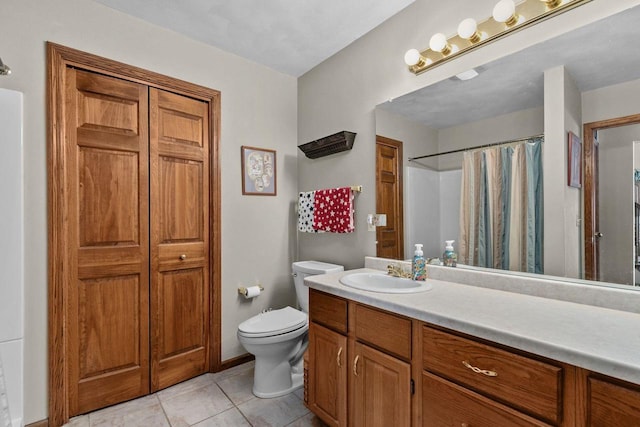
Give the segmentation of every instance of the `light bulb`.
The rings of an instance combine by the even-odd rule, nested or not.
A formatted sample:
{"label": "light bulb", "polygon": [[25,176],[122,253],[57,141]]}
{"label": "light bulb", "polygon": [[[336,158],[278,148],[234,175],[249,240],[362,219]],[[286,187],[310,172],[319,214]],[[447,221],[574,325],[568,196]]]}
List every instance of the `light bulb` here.
{"label": "light bulb", "polygon": [[481,37],[477,30],[477,22],[472,18],[467,18],[460,23],[458,27],[458,34],[461,38],[470,40],[473,43],[479,41]]}
{"label": "light bulb", "polygon": [[500,0],[495,6],[493,10],[493,16],[494,20],[498,22],[505,23],[510,26],[517,23],[517,17],[515,14],[515,4],[513,0]]}
{"label": "light bulb", "polygon": [[419,63],[421,59],[421,55],[419,51],[416,49],[410,49],[405,53],[404,58],[405,63],[409,66],[413,66]]}
{"label": "light bulb", "polygon": [[440,52],[445,55],[451,52],[450,46],[448,45],[446,36],[442,33],[435,33],[431,38],[429,44],[430,49],[436,52]]}

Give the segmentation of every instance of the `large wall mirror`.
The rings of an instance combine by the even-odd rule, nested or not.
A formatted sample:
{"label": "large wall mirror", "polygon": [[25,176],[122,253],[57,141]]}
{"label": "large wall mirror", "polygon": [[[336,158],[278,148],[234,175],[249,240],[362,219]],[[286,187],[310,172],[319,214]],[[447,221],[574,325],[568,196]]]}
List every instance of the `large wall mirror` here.
{"label": "large wall mirror", "polygon": [[[640,5],[477,68],[477,76],[467,80],[465,75],[453,77],[382,104],[376,107],[376,134],[402,143],[403,163],[404,258],[410,258],[415,242],[424,244],[425,257],[441,257],[446,240],[453,240],[466,265],[559,276],[571,280],[593,279],[588,282],[639,287],[640,281],[640,86]],[[593,235],[585,229],[585,191],[594,192],[599,203],[599,210],[589,213],[600,221]],[[594,143],[597,139],[598,167],[583,175],[583,145]],[[580,141],[577,163],[573,164],[573,186],[569,185],[569,131]],[[623,125],[594,129],[593,138],[582,130],[592,122],[612,123],[624,116]],[[589,241],[598,243],[599,260],[584,255]],[[599,265],[597,277],[587,274],[595,261]],[[502,190],[492,190],[493,180],[502,184]],[[638,123],[628,117],[638,114]],[[576,182],[576,164],[580,166]],[[585,183],[588,174],[593,180]]]}

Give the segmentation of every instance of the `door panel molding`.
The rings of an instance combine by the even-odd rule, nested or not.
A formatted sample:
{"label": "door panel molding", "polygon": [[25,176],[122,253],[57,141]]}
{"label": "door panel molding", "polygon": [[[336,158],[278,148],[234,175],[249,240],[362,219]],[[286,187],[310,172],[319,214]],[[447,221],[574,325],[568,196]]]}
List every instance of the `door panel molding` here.
{"label": "door panel molding", "polygon": [[403,146],[401,141],[377,135],[376,140],[376,213],[382,213],[387,215],[387,225],[376,227],[376,256],[388,258],[404,259],[404,229],[403,196]]}
{"label": "door panel molding", "polygon": [[[65,348],[65,334],[67,333],[65,307],[70,297],[64,285],[72,278],[73,268],[66,261],[68,256],[67,241],[71,225],[68,217],[69,211],[66,199],[64,174],[70,159],[66,145],[67,131],[65,127],[65,94],[69,70],[77,68],[193,98],[205,102],[208,109],[208,123],[205,124],[210,142],[209,162],[210,176],[208,184],[209,200],[209,227],[208,238],[210,243],[209,298],[207,305],[210,312],[209,335],[209,370],[218,371],[221,366],[221,240],[220,121],[221,95],[218,91],[53,43],[47,41],[47,167],[48,251],[48,311],[49,425],[55,427],[60,426],[68,421],[70,412],[68,390],[69,367],[65,362],[65,354],[71,349]],[[124,142],[134,133],[139,123],[121,122],[114,131]],[[97,127],[114,126],[102,118],[89,115],[83,115],[83,126],[89,131]],[[112,105],[112,100],[93,96],[86,96],[83,102],[109,104],[118,117],[130,105]],[[89,247],[83,257],[101,257],[101,247]],[[121,274],[126,274],[132,269],[123,263]],[[87,272],[87,276],[101,276],[100,272]]]}

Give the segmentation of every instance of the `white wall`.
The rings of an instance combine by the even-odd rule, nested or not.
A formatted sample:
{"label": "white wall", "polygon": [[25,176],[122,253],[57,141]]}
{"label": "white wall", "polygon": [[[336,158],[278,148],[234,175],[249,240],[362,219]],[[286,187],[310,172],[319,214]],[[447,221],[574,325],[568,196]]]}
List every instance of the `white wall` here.
{"label": "white wall", "polygon": [[582,102],[583,122],[587,123],[632,115],[640,113],[640,107],[638,101],[640,98],[640,79],[582,93]]}
{"label": "white wall", "polygon": [[582,212],[581,189],[568,187],[567,164],[568,130],[582,138],[582,124],[581,95],[564,66],[559,66],[545,71],[545,104],[544,108],[545,124],[545,140],[543,152],[544,212],[544,273],[550,275],[573,278],[581,278],[582,228]]}
{"label": "white wall", "polygon": [[440,251],[439,256],[444,252],[446,240],[455,240],[454,247],[457,253],[459,238],[459,229],[461,190],[462,170],[441,171],[439,175],[440,181],[440,212],[441,222],[439,247]]}
{"label": "white wall", "polygon": [[[24,227],[23,214],[23,97],[21,93],[5,89],[0,89],[0,143],[2,147],[2,155],[0,159],[0,199],[3,203],[0,233],[2,240],[0,247],[0,361],[2,365],[0,380],[5,379],[10,414],[15,427],[20,425],[23,417],[24,397],[23,377],[24,371],[23,355],[24,339],[24,312],[23,235]],[[0,402],[0,422],[4,412]],[[0,393],[4,385],[0,384]]]}
{"label": "white wall", "polygon": [[364,191],[357,200],[356,233],[350,236],[322,235],[300,239],[300,257],[340,261],[349,268],[363,266],[363,256],[375,254],[375,235],[366,231],[364,220],[367,212],[373,212],[375,205],[375,106],[381,103],[535,44],[640,3],[640,0],[623,0],[617,1],[595,0],[561,15],[487,45],[417,76],[408,71],[402,60],[404,52],[411,47],[425,49],[431,34],[438,31],[454,35],[459,21],[468,16],[481,20],[489,16],[494,5],[495,0],[470,0],[434,3],[428,0],[417,1],[351,45],[302,76],[298,85],[298,143],[304,143],[343,129],[358,132],[354,149],[346,154],[340,154],[313,161],[305,158],[299,153],[298,173],[300,190],[355,183],[364,184]]}
{"label": "white wall", "polygon": [[415,251],[415,244],[423,244],[423,252],[425,257],[438,257],[440,249],[440,237],[441,221],[440,210],[433,208],[440,204],[440,185],[439,172],[427,169],[415,167],[407,167],[405,177],[404,205],[405,221],[405,258],[412,258]]}
{"label": "white wall", "polygon": [[634,284],[634,219],[635,215],[634,206],[634,140],[640,140],[640,124],[601,130],[598,132],[599,154],[599,230],[604,235],[600,240],[600,254],[601,280],[614,283]]}
{"label": "white wall", "polygon": [[[438,142],[439,152],[443,152],[511,140],[526,138],[544,133],[544,111],[542,106],[513,112],[490,118],[442,129],[438,133]],[[456,153],[439,157],[439,170],[454,169],[462,169],[462,154]]]}
{"label": "white wall", "polygon": [[420,159],[419,161],[408,162],[409,157],[410,158],[438,152],[438,131],[430,127],[393,113],[381,108],[375,108],[376,135],[382,136],[401,141],[403,144],[403,163],[405,166],[418,167],[425,167],[433,169],[437,169],[437,158]]}
{"label": "white wall", "polygon": [[[265,308],[296,303],[289,268],[295,256],[295,238],[292,206],[297,188],[297,86],[296,79],[126,15],[89,0],[3,0],[0,15],[3,42],[0,57],[14,72],[9,76],[0,78],[0,87],[24,92],[25,217],[25,284],[26,317],[25,322],[25,422],[29,423],[47,418],[47,217],[46,198],[45,41],[50,41],[219,90],[222,94],[221,154],[222,176],[222,358],[226,359],[245,353],[235,336],[238,323]],[[277,153],[278,188],[276,197],[241,196],[240,145],[249,145],[274,149]],[[239,299],[236,289],[240,284],[253,284],[259,279],[266,289],[264,294],[249,303]]]}

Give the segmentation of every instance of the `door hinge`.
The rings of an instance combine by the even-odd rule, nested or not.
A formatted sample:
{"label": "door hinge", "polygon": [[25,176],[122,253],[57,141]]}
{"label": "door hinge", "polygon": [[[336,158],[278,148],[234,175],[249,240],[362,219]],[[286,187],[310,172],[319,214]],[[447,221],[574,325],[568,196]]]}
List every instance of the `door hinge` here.
{"label": "door hinge", "polygon": [[413,379],[410,380],[410,385],[411,395],[414,395],[415,393],[415,383]]}

